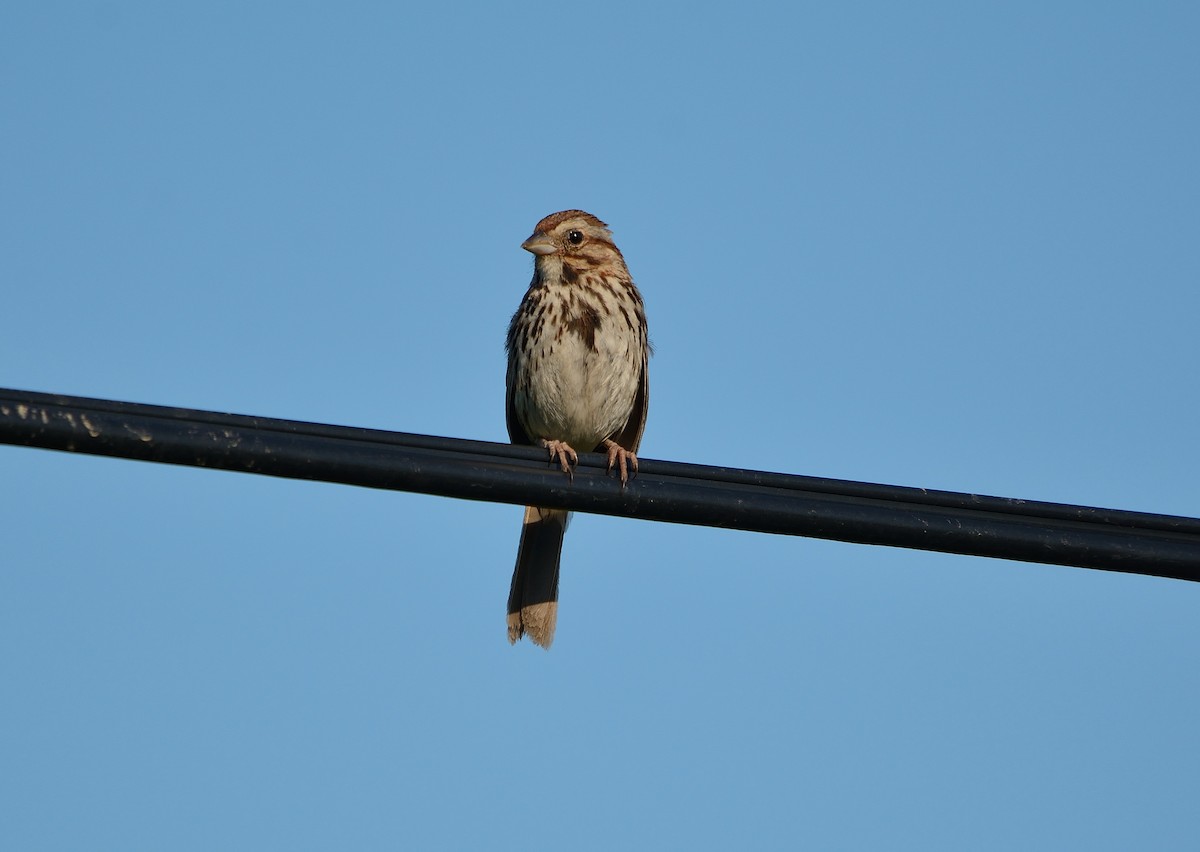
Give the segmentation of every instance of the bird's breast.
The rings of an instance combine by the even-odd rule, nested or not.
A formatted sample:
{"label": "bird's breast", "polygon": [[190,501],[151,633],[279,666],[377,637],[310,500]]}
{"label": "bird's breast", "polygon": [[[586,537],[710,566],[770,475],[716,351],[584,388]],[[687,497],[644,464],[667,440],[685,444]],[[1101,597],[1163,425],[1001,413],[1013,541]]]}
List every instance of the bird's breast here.
{"label": "bird's breast", "polygon": [[644,334],[623,313],[601,295],[549,291],[541,294],[531,311],[528,338],[511,352],[514,382],[514,405],[530,437],[564,440],[580,451],[590,450],[617,431],[627,422],[640,381],[645,343]]}

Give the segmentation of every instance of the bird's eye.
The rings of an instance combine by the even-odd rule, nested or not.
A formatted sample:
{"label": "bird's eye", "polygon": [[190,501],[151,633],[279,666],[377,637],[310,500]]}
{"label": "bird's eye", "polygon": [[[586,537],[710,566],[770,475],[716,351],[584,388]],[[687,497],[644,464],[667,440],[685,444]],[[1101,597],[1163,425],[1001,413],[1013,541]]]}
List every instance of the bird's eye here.
{"label": "bird's eye", "polygon": [[577,230],[572,230],[568,232],[567,237],[568,241],[573,245],[578,245],[582,243],[583,239],[583,235],[581,231]]}

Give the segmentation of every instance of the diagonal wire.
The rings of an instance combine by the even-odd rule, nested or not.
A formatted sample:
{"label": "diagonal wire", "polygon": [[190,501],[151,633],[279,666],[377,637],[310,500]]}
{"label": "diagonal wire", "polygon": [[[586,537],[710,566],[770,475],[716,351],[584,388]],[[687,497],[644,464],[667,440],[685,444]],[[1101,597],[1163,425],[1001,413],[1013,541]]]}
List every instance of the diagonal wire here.
{"label": "diagonal wire", "polygon": [[602,514],[1109,570],[1200,581],[1200,519],[643,459],[636,479],[623,489],[605,473],[603,455],[584,453],[572,479],[550,466],[540,448],[6,389],[0,389],[0,443],[487,501],[555,507]]}

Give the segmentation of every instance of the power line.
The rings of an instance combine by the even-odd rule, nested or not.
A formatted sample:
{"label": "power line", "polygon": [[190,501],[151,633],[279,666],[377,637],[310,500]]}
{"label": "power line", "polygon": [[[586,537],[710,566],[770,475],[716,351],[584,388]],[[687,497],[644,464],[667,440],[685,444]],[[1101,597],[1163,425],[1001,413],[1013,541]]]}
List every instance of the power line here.
{"label": "power line", "polygon": [[624,490],[604,471],[604,456],[584,453],[572,479],[548,464],[544,450],[495,443],[4,389],[0,389],[0,443],[486,501],[557,507],[600,514],[1091,568],[1200,581],[1200,519],[642,459],[638,476]]}

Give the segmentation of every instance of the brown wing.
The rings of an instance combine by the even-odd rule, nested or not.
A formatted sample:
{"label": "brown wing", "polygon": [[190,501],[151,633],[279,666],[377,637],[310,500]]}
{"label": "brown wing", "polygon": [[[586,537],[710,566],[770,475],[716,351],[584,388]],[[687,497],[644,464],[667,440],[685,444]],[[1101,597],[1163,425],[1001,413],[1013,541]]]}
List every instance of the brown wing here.
{"label": "brown wing", "polygon": [[630,416],[625,425],[612,439],[620,446],[636,454],[643,434],[648,412],[648,347],[643,353],[641,365],[641,381],[633,402]]}
{"label": "brown wing", "polygon": [[510,443],[524,445],[532,444],[531,440],[526,433],[517,415],[514,399],[514,380],[512,366],[510,362],[506,378],[506,420]]}

